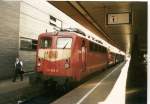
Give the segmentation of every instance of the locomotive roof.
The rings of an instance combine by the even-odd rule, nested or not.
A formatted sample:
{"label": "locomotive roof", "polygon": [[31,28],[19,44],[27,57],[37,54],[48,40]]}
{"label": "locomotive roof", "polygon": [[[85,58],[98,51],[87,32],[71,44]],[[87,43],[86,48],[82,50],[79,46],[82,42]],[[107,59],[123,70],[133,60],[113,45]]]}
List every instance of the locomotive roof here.
{"label": "locomotive roof", "polygon": [[40,36],[52,36],[65,35],[63,36],[70,35],[74,35],[69,32],[47,32],[45,33],[40,34]]}
{"label": "locomotive roof", "polygon": [[[57,31],[53,32],[46,32],[39,35],[39,37],[44,37],[44,36],[48,37],[55,36],[62,36],[60,35],[65,36],[72,36],[76,35],[86,39],[90,41],[100,45],[103,46],[108,49],[108,47],[104,46],[102,42],[100,41],[95,39],[91,36],[84,35],[76,32],[72,32],[71,30],[71,32],[65,31]],[[114,52],[112,50],[109,51]],[[114,53],[116,53],[115,51]],[[119,54],[119,53],[118,52],[118,54]]]}
{"label": "locomotive roof", "polygon": [[[101,41],[97,40],[90,36],[86,36],[85,34],[77,33],[78,32],[74,32],[70,31],[72,32],[64,31],[58,31],[60,32],[56,31],[58,32],[48,32],[40,34],[39,38],[40,37],[48,36],[46,37],[51,36],[57,36],[60,35],[67,36],[71,35],[69,36],[73,35],[71,36],[75,35],[79,36],[93,42],[103,46],[102,44],[103,44]],[[104,47],[108,48],[105,46],[104,46]]]}

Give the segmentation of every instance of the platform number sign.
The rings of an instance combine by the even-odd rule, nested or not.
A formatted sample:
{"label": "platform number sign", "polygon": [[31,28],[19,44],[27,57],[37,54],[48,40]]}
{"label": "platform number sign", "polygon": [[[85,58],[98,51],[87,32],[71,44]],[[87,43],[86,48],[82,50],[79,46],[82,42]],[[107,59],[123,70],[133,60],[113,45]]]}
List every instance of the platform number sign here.
{"label": "platform number sign", "polygon": [[110,20],[110,22],[115,24],[116,22],[117,24],[117,19],[118,21],[117,16],[113,15],[111,15]]}
{"label": "platform number sign", "polygon": [[131,17],[129,13],[115,13],[111,14],[112,13],[108,14],[107,15],[107,23],[108,25],[121,24],[130,24],[131,23],[130,19]]}

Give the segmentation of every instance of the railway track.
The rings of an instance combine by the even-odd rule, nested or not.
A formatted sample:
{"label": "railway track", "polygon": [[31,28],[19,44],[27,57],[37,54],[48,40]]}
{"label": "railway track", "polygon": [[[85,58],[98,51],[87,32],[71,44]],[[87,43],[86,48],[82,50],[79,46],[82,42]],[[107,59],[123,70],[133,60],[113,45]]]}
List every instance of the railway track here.
{"label": "railway track", "polygon": [[37,95],[35,94],[36,95],[28,98],[27,96],[25,100],[22,100],[18,101],[18,104],[49,104],[65,94],[71,90],[72,89],[68,90],[66,90],[62,87],[64,86],[57,86],[57,88],[53,86],[49,85],[51,86],[46,86],[42,87],[38,90],[37,91],[38,94]]}

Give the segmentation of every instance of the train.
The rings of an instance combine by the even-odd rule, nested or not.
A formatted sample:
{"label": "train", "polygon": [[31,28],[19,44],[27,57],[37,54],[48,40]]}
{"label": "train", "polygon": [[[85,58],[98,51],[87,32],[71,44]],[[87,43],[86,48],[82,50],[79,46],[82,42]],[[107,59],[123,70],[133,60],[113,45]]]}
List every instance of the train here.
{"label": "train", "polygon": [[73,30],[69,30],[65,29],[67,30],[63,30],[55,32],[46,32],[39,35],[38,40],[37,50],[36,59],[36,67],[35,69],[37,73],[40,73],[45,80],[50,79],[54,80],[58,83],[63,83],[75,81],[76,82],[80,81],[93,73],[98,71],[102,71],[108,67],[116,64],[120,62],[124,61],[124,55],[112,52],[105,47],[101,41],[97,40],[92,37],[92,40],[90,36],[87,37],[84,32],[77,30],[79,29]]}

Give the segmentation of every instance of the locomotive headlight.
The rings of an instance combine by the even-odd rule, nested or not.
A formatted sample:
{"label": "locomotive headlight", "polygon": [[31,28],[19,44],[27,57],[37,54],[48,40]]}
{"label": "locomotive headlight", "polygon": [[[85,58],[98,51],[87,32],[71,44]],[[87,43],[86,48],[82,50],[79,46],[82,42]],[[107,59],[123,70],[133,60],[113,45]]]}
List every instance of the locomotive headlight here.
{"label": "locomotive headlight", "polygon": [[67,63],[66,62],[64,66],[66,70],[68,67],[69,69],[69,64]]}
{"label": "locomotive headlight", "polygon": [[70,67],[69,60],[70,59],[66,59],[64,66],[65,69],[68,69]]}
{"label": "locomotive headlight", "polygon": [[37,65],[39,68],[41,65],[41,59],[39,57]]}
{"label": "locomotive headlight", "polygon": [[41,63],[38,63],[37,65],[38,67],[41,66]]}

